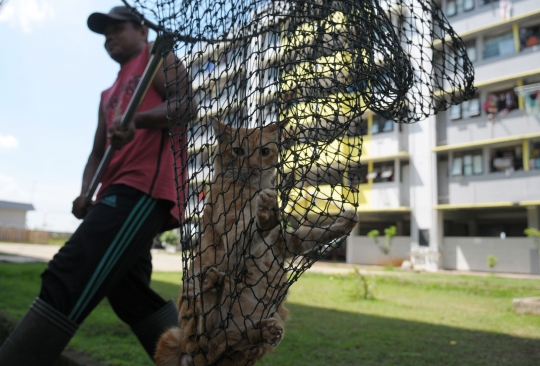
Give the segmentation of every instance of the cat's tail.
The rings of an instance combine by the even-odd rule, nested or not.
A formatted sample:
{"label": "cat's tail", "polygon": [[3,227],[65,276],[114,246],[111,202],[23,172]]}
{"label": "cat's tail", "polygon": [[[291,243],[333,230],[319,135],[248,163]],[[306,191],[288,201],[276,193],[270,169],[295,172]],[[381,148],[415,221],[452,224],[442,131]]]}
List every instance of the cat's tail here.
{"label": "cat's tail", "polygon": [[190,355],[182,352],[182,345],[185,337],[182,331],[178,326],[167,330],[161,337],[157,345],[156,352],[154,358],[155,361],[158,366],[197,366]]}

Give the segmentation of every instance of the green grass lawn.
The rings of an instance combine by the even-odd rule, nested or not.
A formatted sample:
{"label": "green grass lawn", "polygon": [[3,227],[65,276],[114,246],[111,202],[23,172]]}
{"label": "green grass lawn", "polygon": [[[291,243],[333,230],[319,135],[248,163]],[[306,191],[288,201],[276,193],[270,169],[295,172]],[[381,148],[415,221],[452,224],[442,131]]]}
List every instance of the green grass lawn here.
{"label": "green grass lawn", "polygon": [[[300,365],[478,365],[540,365],[540,316],[516,315],[512,309],[512,299],[517,297],[540,296],[540,280],[527,280],[500,278],[495,276],[481,277],[407,273],[399,271],[390,271],[386,274],[376,276],[375,300],[362,300],[358,278],[352,275],[347,277],[306,273],[292,286],[287,304],[292,316],[287,324],[285,338],[275,352],[267,356],[260,364],[265,366]],[[116,318],[107,302],[103,301],[84,323],[70,344],[73,349],[83,352],[107,365],[152,365],[130,330]],[[20,319],[39,290],[39,275],[46,264],[16,264],[0,263],[0,308],[13,320]],[[181,273],[154,273],[153,286],[163,297],[177,299]]]}

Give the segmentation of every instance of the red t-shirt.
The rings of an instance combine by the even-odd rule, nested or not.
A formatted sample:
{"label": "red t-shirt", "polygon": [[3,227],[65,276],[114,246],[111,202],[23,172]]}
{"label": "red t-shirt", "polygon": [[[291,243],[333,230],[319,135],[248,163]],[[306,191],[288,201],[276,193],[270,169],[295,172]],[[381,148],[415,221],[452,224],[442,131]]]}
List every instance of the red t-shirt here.
{"label": "red t-shirt", "polygon": [[[97,198],[109,186],[113,184],[123,184],[139,190],[154,198],[171,201],[174,205],[171,213],[178,224],[179,210],[176,204],[177,200],[183,207],[187,191],[187,185],[182,183],[186,181],[187,173],[186,169],[182,169],[186,161],[186,150],[177,152],[176,170],[184,176],[178,178],[178,190],[174,182],[175,173],[173,165],[173,155],[171,151],[171,141],[168,130],[152,129],[137,129],[134,140],[118,151],[114,151],[113,156],[101,179],[101,187],[98,193]],[[101,93],[101,103],[108,127],[112,124],[115,117],[123,114],[128,105],[149,60],[148,45],[139,55],[123,65],[113,86]],[[152,83],[136,112],[140,112],[151,109],[162,103],[163,99]],[[182,136],[176,146],[186,146],[185,139],[185,127],[181,127],[174,131],[176,136]],[[184,213],[182,206],[180,212]]]}

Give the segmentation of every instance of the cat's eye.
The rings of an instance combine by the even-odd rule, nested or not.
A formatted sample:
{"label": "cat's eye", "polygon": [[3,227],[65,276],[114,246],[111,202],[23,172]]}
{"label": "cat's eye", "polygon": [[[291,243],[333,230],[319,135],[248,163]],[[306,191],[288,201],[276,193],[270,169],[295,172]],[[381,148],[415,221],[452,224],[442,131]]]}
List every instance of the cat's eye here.
{"label": "cat's eye", "polygon": [[265,147],[266,148],[262,148],[261,151],[261,155],[264,156],[268,156],[270,153],[270,149]]}
{"label": "cat's eye", "polygon": [[233,153],[237,155],[238,156],[244,155],[245,153],[244,149],[241,147],[235,147],[233,148],[232,149]]}

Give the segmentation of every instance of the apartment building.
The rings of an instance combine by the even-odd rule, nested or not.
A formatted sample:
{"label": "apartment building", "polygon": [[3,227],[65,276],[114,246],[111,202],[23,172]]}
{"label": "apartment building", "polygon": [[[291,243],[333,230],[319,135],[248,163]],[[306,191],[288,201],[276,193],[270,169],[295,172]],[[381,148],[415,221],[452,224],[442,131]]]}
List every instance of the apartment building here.
{"label": "apartment building", "polygon": [[[347,263],[398,265],[409,258],[417,268],[488,271],[487,255],[495,255],[499,260],[495,270],[503,272],[540,273],[539,258],[533,240],[525,237],[523,232],[526,227],[540,228],[540,65],[536,60],[540,53],[540,2],[533,0],[496,1],[486,0],[438,0],[437,4],[441,7],[457,34],[462,37],[475,67],[477,93],[474,98],[415,124],[395,124],[368,110],[356,120],[351,130],[335,140],[321,156],[321,167],[340,160],[331,158],[332,154],[347,156],[350,164],[342,175],[325,175],[313,169],[291,194],[306,197],[307,201],[297,200],[285,210],[293,217],[295,212],[315,215],[357,206],[361,222],[341,250]],[[212,135],[208,128],[208,118],[217,115],[232,126],[254,127],[262,121],[279,120],[292,111],[280,109],[289,81],[283,67],[283,44],[292,40],[280,33],[280,19],[260,16],[260,24],[275,24],[274,30],[253,39],[250,44],[207,45],[193,53],[197,57],[191,64],[200,103],[199,111],[202,123],[189,129],[197,142],[190,146],[190,203],[187,209],[193,218],[202,214],[205,186],[211,177]],[[373,229],[383,230],[396,225],[397,232],[388,255],[383,254],[366,234]],[[453,92],[449,86],[436,92],[446,96]],[[298,118],[299,110],[313,107],[295,105],[293,111]],[[298,152],[292,156],[296,161],[304,156]],[[430,47],[442,47],[441,42],[433,42]],[[313,205],[317,196],[325,198]],[[335,60],[347,56],[334,54]],[[302,207],[311,207],[311,212],[305,212]]]}
{"label": "apartment building", "polygon": [[[399,132],[387,133],[387,138],[397,144],[408,136],[408,148],[403,144],[402,154],[410,157],[402,163],[400,182],[393,185],[399,188],[402,205],[410,208],[410,237],[398,237],[393,260],[406,256],[408,243],[413,262],[427,269],[437,268],[482,271],[492,270],[487,264],[487,256],[491,254],[499,259],[495,271],[540,274],[538,252],[532,239],[525,238],[524,231],[527,227],[540,228],[540,116],[538,112],[540,81],[539,53],[540,3],[533,0],[495,1],[489,0],[443,0],[437,2],[448,18],[453,28],[462,38],[475,68],[475,85],[478,89],[474,98]],[[364,263],[361,247],[369,247],[370,240],[361,236],[349,242],[348,261]],[[369,260],[383,262],[389,259],[375,251]],[[382,140],[382,134],[376,134],[371,139]],[[380,192],[375,181],[372,190]],[[439,92],[452,93],[451,88]],[[436,41],[433,47],[442,47]]]}

